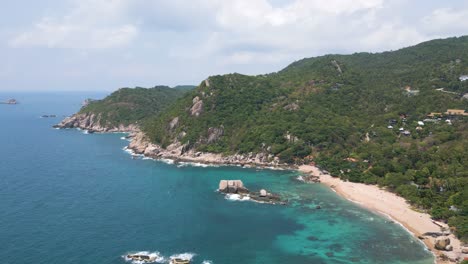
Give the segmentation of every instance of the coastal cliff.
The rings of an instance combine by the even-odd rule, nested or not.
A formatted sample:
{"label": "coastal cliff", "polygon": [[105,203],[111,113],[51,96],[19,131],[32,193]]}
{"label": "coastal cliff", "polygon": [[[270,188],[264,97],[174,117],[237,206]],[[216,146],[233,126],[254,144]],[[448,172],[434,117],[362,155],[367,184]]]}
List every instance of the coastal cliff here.
{"label": "coastal cliff", "polygon": [[133,88],[121,88],[101,100],[86,99],[78,113],[66,118],[53,127],[60,128],[77,128],[87,130],[90,132],[134,132],[139,131],[140,124],[147,118],[157,116],[165,110],[179,98],[185,94],[194,86],[179,86],[172,88],[165,86],[156,86],[152,88],[143,88],[139,87]]}
{"label": "coastal cliff", "polygon": [[88,113],[78,113],[73,115],[62,120],[59,124],[55,125],[54,128],[68,129],[73,128],[77,128],[87,130],[91,133],[96,132],[100,133],[111,132],[135,132],[140,130],[136,124],[127,124],[129,125],[120,124],[116,125],[102,124],[101,121],[102,116],[100,114]]}

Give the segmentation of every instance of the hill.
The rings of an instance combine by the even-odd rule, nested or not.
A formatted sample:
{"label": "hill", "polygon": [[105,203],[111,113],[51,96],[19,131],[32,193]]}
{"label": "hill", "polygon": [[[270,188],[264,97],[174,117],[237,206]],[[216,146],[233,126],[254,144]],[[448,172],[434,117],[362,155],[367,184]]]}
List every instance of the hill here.
{"label": "hill", "polygon": [[[276,160],[289,164],[316,163],[333,174],[347,180],[382,185],[406,198],[419,209],[429,211],[434,218],[448,220],[462,238],[468,240],[468,132],[467,117],[444,113],[449,109],[468,110],[468,101],[463,97],[468,91],[468,82],[460,80],[460,76],[468,74],[468,36],[430,41],[396,51],[379,53],[358,53],[350,55],[329,55],[305,59],[293,63],[279,72],[255,76],[236,74],[209,77],[195,89],[185,94],[160,115],[150,119],[142,129],[153,143],[171,150],[178,146],[181,154],[186,151],[217,153],[224,155],[255,155],[261,153],[261,159],[269,161]],[[426,116],[432,112],[442,113],[443,119]]]}
{"label": "hill", "polygon": [[108,96],[101,100],[87,100],[85,104],[78,113],[62,121],[57,127],[68,128],[76,127],[89,130],[95,132],[118,131],[132,131],[148,118],[157,116],[165,110],[174,102],[190,90],[191,86],[184,86],[173,88],[166,86],[156,86],[152,88],[144,88],[140,87],[132,88],[122,88],[112,93]]}

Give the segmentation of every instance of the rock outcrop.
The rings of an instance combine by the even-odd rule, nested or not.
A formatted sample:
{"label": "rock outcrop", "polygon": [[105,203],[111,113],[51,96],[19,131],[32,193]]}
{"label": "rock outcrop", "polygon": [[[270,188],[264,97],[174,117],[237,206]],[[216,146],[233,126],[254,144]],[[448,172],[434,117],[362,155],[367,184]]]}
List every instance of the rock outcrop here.
{"label": "rock outcrop", "polygon": [[244,200],[246,198],[253,201],[261,203],[280,204],[286,204],[281,199],[279,195],[270,193],[266,190],[262,189],[258,192],[251,192],[246,188],[241,180],[220,180],[219,187],[218,191],[222,193],[230,195],[230,194],[234,194],[239,195],[240,200]]}
{"label": "rock outcrop", "polygon": [[450,244],[450,238],[446,236],[440,236],[435,239],[435,248],[439,250],[447,250],[447,248]]}
{"label": "rock outcrop", "polygon": [[250,193],[248,189],[244,187],[243,182],[240,180],[221,180],[219,184],[219,189],[218,189],[220,192],[232,194],[237,194],[239,193],[246,194]]}
{"label": "rock outcrop", "polygon": [[87,130],[91,133],[96,132],[102,132],[100,133],[109,132],[134,132],[139,131],[138,126],[134,124],[126,125],[121,124],[117,126],[110,126],[101,124],[101,116],[91,113],[78,113],[64,119],[59,124],[52,126],[55,128],[69,129],[70,128],[77,128]]}
{"label": "rock outcrop", "polygon": [[191,108],[190,111],[191,115],[194,116],[198,117],[202,112],[203,108],[203,102],[197,95],[194,99],[193,97],[192,103],[193,103]]}
{"label": "rock outcrop", "polygon": [[[128,148],[133,150],[137,154],[144,154],[145,156],[157,159],[172,159],[176,161],[193,162],[209,164],[237,165],[244,166],[293,169],[294,167],[285,163],[280,163],[279,159],[265,150],[265,152],[228,155],[200,152],[186,144],[182,144],[181,142],[176,140],[171,144],[164,148],[159,145],[151,143],[149,139],[142,132],[138,132],[130,134],[131,141]],[[220,131],[214,132],[213,135],[221,135]]]}
{"label": "rock outcrop", "polygon": [[213,143],[219,140],[219,139],[224,133],[224,127],[222,126],[218,127],[210,127],[208,130],[208,137],[206,141],[207,144]]}

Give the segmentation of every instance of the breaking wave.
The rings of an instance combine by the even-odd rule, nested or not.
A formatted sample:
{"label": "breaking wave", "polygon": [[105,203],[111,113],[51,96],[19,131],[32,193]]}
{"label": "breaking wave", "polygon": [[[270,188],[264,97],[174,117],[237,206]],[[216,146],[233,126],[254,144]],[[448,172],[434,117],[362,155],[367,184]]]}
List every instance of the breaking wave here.
{"label": "breaking wave", "polygon": [[238,194],[226,194],[225,198],[228,200],[235,201],[246,201],[250,200],[250,197],[246,196],[242,196]]}
{"label": "breaking wave", "polygon": [[[125,260],[126,261],[135,264],[154,263],[166,263],[166,259],[158,252],[141,251],[139,252],[133,252],[122,256]],[[127,257],[130,255],[128,254],[137,255],[144,255],[149,257],[151,259],[149,260],[134,260],[134,259]]]}

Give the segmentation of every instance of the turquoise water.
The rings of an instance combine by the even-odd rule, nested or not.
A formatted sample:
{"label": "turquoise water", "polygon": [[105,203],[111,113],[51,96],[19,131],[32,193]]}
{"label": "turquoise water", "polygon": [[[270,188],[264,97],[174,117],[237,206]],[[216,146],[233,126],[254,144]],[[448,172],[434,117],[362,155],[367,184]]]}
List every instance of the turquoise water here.
{"label": "turquoise water", "polygon": [[[81,101],[88,97],[102,97],[102,94],[63,93],[59,94],[0,94],[0,100],[15,96],[22,104],[14,106],[0,105],[1,138],[0,167],[0,254],[2,263],[125,263],[121,256],[129,252],[140,251],[160,252],[164,257],[182,253],[193,253],[193,263],[201,263],[206,260],[217,263],[433,263],[433,258],[423,245],[397,225],[380,216],[367,211],[341,198],[320,184],[308,185],[296,181],[296,172],[247,169],[232,167],[180,167],[150,160],[134,159],[122,149],[128,142],[121,139],[122,134],[86,134],[76,130],[55,130],[50,127],[62,117],[77,110]],[[277,206],[227,200],[215,191],[220,179],[242,179],[247,187],[254,190],[264,188],[281,194],[291,201],[289,206]],[[58,118],[38,118],[44,114],[58,114]],[[316,210],[315,205],[321,205],[322,210]]]}

